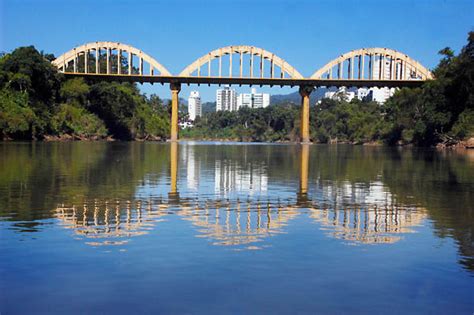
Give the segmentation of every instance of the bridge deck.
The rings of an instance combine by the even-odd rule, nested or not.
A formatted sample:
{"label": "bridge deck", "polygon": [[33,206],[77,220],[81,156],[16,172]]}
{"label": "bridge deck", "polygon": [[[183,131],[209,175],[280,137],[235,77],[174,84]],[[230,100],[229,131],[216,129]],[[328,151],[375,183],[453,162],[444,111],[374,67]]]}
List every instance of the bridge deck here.
{"label": "bridge deck", "polygon": [[128,82],[149,83],[153,84],[156,83],[162,84],[169,83],[214,85],[235,85],[278,86],[291,86],[289,87],[300,86],[329,87],[339,87],[343,86],[348,87],[420,87],[425,82],[422,80],[379,80],[357,79],[319,79],[303,78],[299,79],[283,78],[246,78],[234,77],[174,76],[155,76],[134,74],[130,75],[126,74],[66,73],[64,75],[72,77],[81,77],[93,79]]}

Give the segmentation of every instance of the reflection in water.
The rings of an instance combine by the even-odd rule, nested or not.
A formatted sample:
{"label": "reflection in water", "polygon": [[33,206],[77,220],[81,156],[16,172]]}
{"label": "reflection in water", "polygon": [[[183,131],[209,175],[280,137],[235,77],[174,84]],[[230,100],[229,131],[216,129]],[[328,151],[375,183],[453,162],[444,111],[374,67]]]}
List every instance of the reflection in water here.
{"label": "reflection in water", "polygon": [[127,243],[130,237],[147,234],[154,227],[155,223],[164,220],[161,218],[167,214],[167,206],[162,204],[153,204],[150,200],[144,204],[140,201],[133,203],[129,201],[123,202],[118,201],[114,202],[107,202],[102,203],[95,201],[94,202],[84,203],[80,206],[73,205],[69,207],[62,205],[56,208],[55,214],[65,228],[72,229],[77,236],[87,240],[87,244],[96,246],[103,245],[121,245]]}
{"label": "reflection in water", "polygon": [[[250,163],[245,167],[232,160],[215,160],[214,186],[217,192],[222,192],[226,199],[203,198],[199,196],[192,198],[181,198],[178,188],[178,172],[179,150],[178,143],[170,143],[170,182],[167,200],[149,198],[123,202],[86,202],[80,206],[75,205],[68,207],[62,205],[55,210],[56,217],[60,219],[65,227],[73,229],[76,234],[89,240],[89,245],[123,245],[132,237],[146,234],[156,222],[162,221],[162,217],[170,213],[176,214],[197,227],[198,236],[210,239],[214,245],[234,246],[247,245],[246,249],[260,249],[256,244],[273,235],[282,233],[290,220],[303,213],[314,219],[329,236],[348,241],[370,244],[385,243],[393,243],[401,239],[401,234],[414,232],[413,227],[421,225],[426,216],[426,212],[414,206],[400,206],[380,182],[374,182],[368,185],[354,185],[349,182],[344,182],[340,185],[330,184],[320,185],[313,194],[319,196],[316,201],[311,199],[308,182],[309,166],[309,145],[302,145],[299,151],[299,184],[292,197],[283,203],[278,199],[264,201],[251,197],[268,189],[267,176],[265,172],[265,165]],[[195,191],[199,185],[200,164],[196,158],[193,146],[186,146],[182,156],[187,167],[186,182],[188,191]],[[247,194],[246,200],[238,197],[228,196],[232,192],[242,192]]]}
{"label": "reflection in water", "polygon": [[215,160],[215,192],[225,195],[232,191],[246,192],[251,195],[267,192],[268,178],[264,171],[264,168],[256,163],[249,163],[248,165],[242,166],[236,161],[228,160]]}
{"label": "reflection in water", "polygon": [[425,211],[415,208],[409,208],[395,205],[387,206],[372,205],[372,206],[361,208],[356,208],[310,209],[310,217],[314,219],[321,224],[324,230],[328,231],[330,236],[347,241],[357,242],[369,244],[386,243],[394,243],[401,239],[400,234],[409,233],[414,232],[413,228],[420,225],[426,217]]}
{"label": "reflection in water", "polygon": [[[376,314],[380,309],[416,313],[472,313],[472,296],[474,269],[474,161],[469,154],[422,149],[352,146],[195,143],[141,143],[137,142],[0,143],[0,313],[47,313],[53,304],[61,313],[127,312],[176,314],[193,312],[224,313],[229,310],[242,313],[256,312],[265,313],[270,305],[283,313],[299,312],[328,313],[352,313],[355,307]],[[344,304],[339,300],[344,287]]]}
{"label": "reflection in water", "polygon": [[[199,237],[210,238],[215,245],[221,245],[230,246],[245,245],[263,241],[263,239],[282,232],[283,227],[286,226],[287,222],[299,214],[297,209],[279,204],[264,203],[247,201],[243,202],[238,200],[234,202],[228,201],[207,201],[202,204],[197,203],[193,206],[183,207],[179,213],[186,220],[190,221],[193,225],[198,227]],[[246,249],[258,249],[261,247],[250,246]]]}

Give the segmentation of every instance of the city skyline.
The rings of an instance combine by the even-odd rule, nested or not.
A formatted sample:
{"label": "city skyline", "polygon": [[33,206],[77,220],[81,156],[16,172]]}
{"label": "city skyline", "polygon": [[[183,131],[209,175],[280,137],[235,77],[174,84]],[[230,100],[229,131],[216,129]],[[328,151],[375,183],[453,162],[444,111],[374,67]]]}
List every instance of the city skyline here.
{"label": "city skyline", "polygon": [[[213,49],[229,45],[248,44],[266,49],[282,57],[302,73],[307,76],[333,58],[352,49],[364,47],[381,47],[394,48],[411,56],[430,68],[436,66],[440,58],[435,52],[449,45],[457,52],[465,41],[465,34],[473,28],[474,5],[469,1],[437,2],[403,1],[397,4],[368,2],[361,6],[357,1],[345,1],[344,5],[326,1],[318,2],[298,1],[290,3],[262,1],[255,4],[248,1],[234,2],[229,14],[236,17],[241,16],[250,9],[260,18],[251,20],[244,26],[237,20],[221,17],[216,13],[215,1],[208,1],[206,5],[185,1],[170,2],[163,6],[153,2],[145,2],[138,7],[127,1],[120,1],[112,7],[105,1],[94,5],[95,9],[90,11],[91,1],[72,2],[42,1],[41,5],[33,1],[13,1],[7,0],[0,3],[1,27],[8,32],[0,32],[0,51],[10,51],[19,46],[34,45],[39,49],[57,56],[73,47],[87,42],[106,39],[130,44],[157,58],[174,74],[178,73],[192,61]],[[164,98],[169,94],[168,87],[144,85],[140,88],[148,94],[156,94]],[[201,87],[200,92],[203,103],[214,99],[214,88]],[[286,94],[296,91],[296,88],[263,88],[262,92],[274,94]],[[115,16],[122,14],[126,9],[131,23],[122,26],[117,26]],[[337,21],[349,14],[360,21],[348,28]],[[154,19],[140,19],[142,12],[156,12],[160,17],[160,23],[154,23]],[[95,23],[86,24],[81,22],[87,18],[99,17],[102,25],[114,25],[114,27],[100,27]],[[313,37],[302,39],[297,30],[314,30]],[[201,16],[200,22],[190,26],[191,16]],[[60,12],[67,12],[68,7],[74,7],[74,15],[56,14]],[[183,93],[187,94],[195,88],[184,86]],[[175,12],[179,13],[179,24],[174,23]],[[390,12],[391,18],[387,19],[385,14],[376,14],[380,12]],[[75,30],[79,32],[73,37],[67,35]],[[383,27],[367,28],[369,24]],[[371,16],[370,21],[365,21],[365,16]],[[400,21],[405,28],[400,32]],[[192,38],[192,45],[187,44]],[[213,27],[214,23],[221,27]]]}

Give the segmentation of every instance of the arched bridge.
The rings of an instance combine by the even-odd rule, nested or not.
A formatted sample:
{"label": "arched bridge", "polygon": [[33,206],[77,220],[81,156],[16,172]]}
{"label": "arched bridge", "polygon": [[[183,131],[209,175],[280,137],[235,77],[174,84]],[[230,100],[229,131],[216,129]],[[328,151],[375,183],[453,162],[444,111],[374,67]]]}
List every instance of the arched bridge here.
{"label": "arched bridge", "polygon": [[306,78],[285,60],[271,52],[254,46],[229,46],[216,49],[200,57],[190,64],[179,75],[173,75],[155,59],[142,51],[132,46],[115,42],[93,42],[76,47],[55,59],[52,63],[67,76],[81,76],[95,79],[169,84],[172,92],[171,140],[178,140],[178,94],[182,84],[224,84],[282,86],[299,86],[302,99],[301,124],[301,142],[309,142],[309,95],[314,88],[323,86],[330,87],[413,87],[420,86],[423,81],[433,78],[431,72],[415,60],[400,52],[385,48],[365,48],[351,51],[336,58]]}

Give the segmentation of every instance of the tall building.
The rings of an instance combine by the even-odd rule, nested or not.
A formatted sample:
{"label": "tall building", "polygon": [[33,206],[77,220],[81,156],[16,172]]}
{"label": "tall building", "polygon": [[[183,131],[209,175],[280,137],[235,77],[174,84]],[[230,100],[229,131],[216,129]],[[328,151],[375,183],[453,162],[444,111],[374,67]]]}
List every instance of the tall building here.
{"label": "tall building", "polygon": [[[378,102],[376,103],[383,104],[390,97],[394,94],[395,90],[394,88],[382,87],[384,88],[370,88],[367,96],[368,100]],[[374,68],[373,73],[374,79],[390,80],[391,68],[391,63],[389,59],[384,59],[384,62],[382,64],[382,71],[380,68],[381,64],[380,61],[374,62]]]}
{"label": "tall building", "polygon": [[188,99],[188,109],[189,119],[194,121],[195,120],[197,116],[202,116],[202,111],[200,95],[198,91],[191,91],[190,95]]}
{"label": "tall building", "polygon": [[389,59],[387,58],[386,57],[382,63],[383,70],[382,68],[382,74],[380,68],[381,64],[380,60],[376,60],[373,65],[373,75],[374,79],[389,80],[390,78],[390,68],[391,64]]}
{"label": "tall building", "polygon": [[266,93],[257,93],[255,88],[251,88],[251,93],[243,93],[238,96],[237,102],[237,106],[238,110],[239,108],[244,106],[252,108],[264,108],[269,106],[270,104],[270,94]]}
{"label": "tall building", "polygon": [[345,87],[341,87],[336,91],[329,91],[325,92],[324,97],[325,98],[327,98],[339,101],[345,101],[349,102],[356,96],[354,91],[350,91]]}
{"label": "tall building", "polygon": [[375,87],[370,89],[367,98],[370,101],[374,101],[380,104],[384,104],[386,100],[392,96],[395,92],[396,88],[386,88],[388,87],[380,88]]}
{"label": "tall building", "polygon": [[216,111],[226,110],[229,111],[234,111],[238,109],[237,104],[237,95],[235,90],[230,88],[229,86],[226,86],[222,89],[220,89],[216,90]]}
{"label": "tall building", "polygon": [[374,101],[380,104],[383,104],[390,97],[395,93],[396,88],[379,88],[375,87],[371,88],[360,88],[354,91],[350,91],[344,87],[340,87],[337,91],[326,91],[323,98],[327,98],[339,101],[343,100],[349,102],[353,99],[356,98],[360,100]]}

